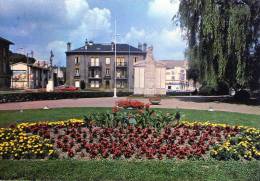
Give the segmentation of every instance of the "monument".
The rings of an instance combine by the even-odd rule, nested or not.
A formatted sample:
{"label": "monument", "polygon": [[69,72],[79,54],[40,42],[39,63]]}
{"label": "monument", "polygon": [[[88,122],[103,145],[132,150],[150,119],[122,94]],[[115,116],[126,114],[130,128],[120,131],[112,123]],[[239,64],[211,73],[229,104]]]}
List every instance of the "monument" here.
{"label": "monument", "polygon": [[154,60],[153,53],[153,47],[148,47],[147,52],[147,54],[145,60],[138,62],[134,65],[134,94],[137,95],[143,95],[147,97],[150,97],[156,95],[166,95],[165,79],[165,75],[166,69],[165,65]]}
{"label": "monument", "polygon": [[54,55],[52,51],[50,53],[50,65],[49,70],[48,83],[46,87],[46,91],[49,92],[53,92],[54,90],[54,86],[53,73],[52,64]]}

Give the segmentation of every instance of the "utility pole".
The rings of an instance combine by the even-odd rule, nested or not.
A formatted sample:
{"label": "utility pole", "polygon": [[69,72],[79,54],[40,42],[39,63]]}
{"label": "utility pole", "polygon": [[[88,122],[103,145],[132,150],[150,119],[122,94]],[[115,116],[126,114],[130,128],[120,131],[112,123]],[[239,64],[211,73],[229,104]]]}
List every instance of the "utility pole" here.
{"label": "utility pole", "polygon": [[114,56],[115,54],[114,66],[114,70],[115,68],[114,73],[114,96],[112,97],[117,98],[117,90],[116,85],[117,87],[116,82],[116,75],[117,77],[116,72],[116,65],[117,67],[116,62],[116,57],[117,59],[116,52],[116,35],[117,37],[116,30],[116,18],[115,21],[115,43],[114,41],[115,45],[115,50],[114,48],[115,53]]}

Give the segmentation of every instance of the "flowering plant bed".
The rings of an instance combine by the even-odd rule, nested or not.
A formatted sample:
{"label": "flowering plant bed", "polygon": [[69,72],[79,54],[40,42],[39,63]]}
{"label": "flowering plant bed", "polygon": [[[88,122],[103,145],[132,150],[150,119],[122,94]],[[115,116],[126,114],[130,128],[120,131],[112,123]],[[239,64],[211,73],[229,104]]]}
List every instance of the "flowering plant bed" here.
{"label": "flowering plant bed", "polygon": [[125,99],[127,100],[120,100],[116,102],[116,106],[121,107],[119,108],[130,109],[128,108],[135,109],[142,109],[146,107],[146,108],[148,107],[149,109],[149,104],[144,104],[143,102],[135,100]]}
{"label": "flowering plant bed", "polygon": [[[260,130],[253,128],[238,126],[230,126],[223,124],[217,124],[194,122],[193,123],[184,121],[175,126],[170,125],[171,121],[166,121],[173,119],[173,115],[164,115],[162,121],[156,112],[144,111],[135,114],[136,124],[134,125],[122,122],[121,117],[121,113],[105,113],[106,118],[99,114],[94,114],[86,117],[85,120],[73,120],[53,122],[23,123],[7,128],[0,128],[0,159],[47,159],[51,158],[96,159],[185,159],[198,158],[207,159],[210,157],[220,160],[227,160],[231,159],[238,160],[245,160],[260,159],[260,149],[259,145],[260,135]],[[157,123],[162,123],[159,127]]]}

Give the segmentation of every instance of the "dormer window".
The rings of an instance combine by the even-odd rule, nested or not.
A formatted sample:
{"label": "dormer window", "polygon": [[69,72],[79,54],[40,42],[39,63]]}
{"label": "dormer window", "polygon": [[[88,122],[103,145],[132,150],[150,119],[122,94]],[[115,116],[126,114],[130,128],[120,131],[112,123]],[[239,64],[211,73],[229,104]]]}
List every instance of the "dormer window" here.
{"label": "dormer window", "polygon": [[74,59],[75,63],[75,65],[78,65],[80,63],[79,58],[80,57],[75,57],[75,61]]}

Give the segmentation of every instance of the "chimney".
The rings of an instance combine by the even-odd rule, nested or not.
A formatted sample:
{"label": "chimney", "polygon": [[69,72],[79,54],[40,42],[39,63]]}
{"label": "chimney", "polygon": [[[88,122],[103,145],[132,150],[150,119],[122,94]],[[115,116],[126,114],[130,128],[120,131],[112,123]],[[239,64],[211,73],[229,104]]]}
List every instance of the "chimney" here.
{"label": "chimney", "polygon": [[142,50],[142,45],[139,41],[138,45],[138,49]]}
{"label": "chimney", "polygon": [[88,41],[86,37],[85,44],[85,50],[87,50]]}
{"label": "chimney", "polygon": [[71,43],[69,41],[67,44],[67,51],[71,51]]}
{"label": "chimney", "polygon": [[114,51],[115,44],[113,43],[115,42],[111,42],[111,50]]}
{"label": "chimney", "polygon": [[147,50],[147,44],[145,43],[143,43],[143,49],[142,49],[145,53]]}

